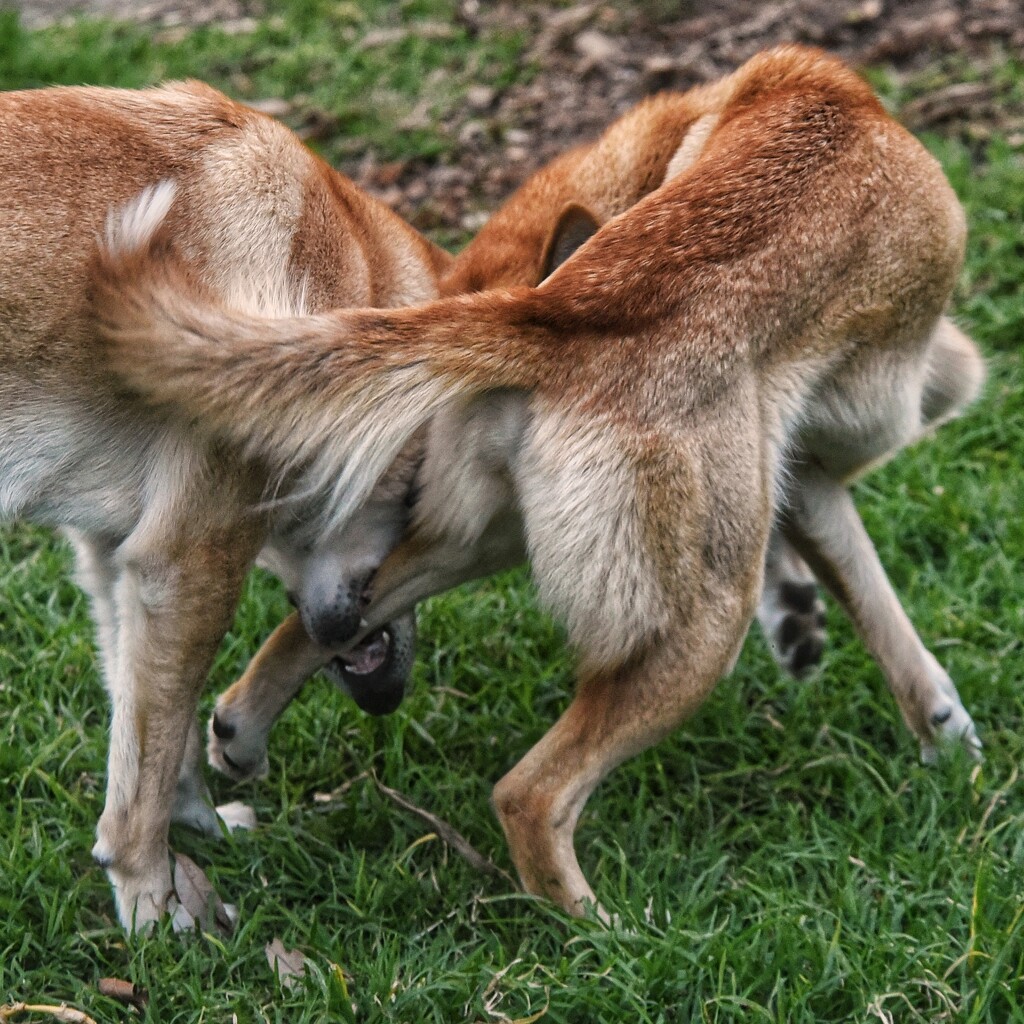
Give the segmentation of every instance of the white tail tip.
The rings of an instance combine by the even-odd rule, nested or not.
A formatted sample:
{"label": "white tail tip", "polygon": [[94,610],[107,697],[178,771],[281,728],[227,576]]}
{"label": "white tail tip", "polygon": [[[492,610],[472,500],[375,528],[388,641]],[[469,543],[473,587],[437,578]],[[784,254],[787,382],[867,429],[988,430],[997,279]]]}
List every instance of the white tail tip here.
{"label": "white tail tip", "polygon": [[133,199],[119,208],[112,208],[107,215],[103,244],[110,255],[121,256],[141,249],[149,243],[164,220],[173,202],[178,186],[173,180],[166,179],[154,185],[146,188]]}

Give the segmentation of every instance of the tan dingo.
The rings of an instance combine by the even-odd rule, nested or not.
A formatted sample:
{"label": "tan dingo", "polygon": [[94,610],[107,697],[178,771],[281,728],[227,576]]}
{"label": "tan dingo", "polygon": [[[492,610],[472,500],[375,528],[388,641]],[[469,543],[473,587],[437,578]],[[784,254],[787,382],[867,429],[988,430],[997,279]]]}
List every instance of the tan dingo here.
{"label": "tan dingo", "polygon": [[[576,914],[595,898],[576,860],[571,836],[586,798],[610,768],[660,739],[696,708],[734,661],[758,603],[766,561],[797,551],[843,605],[885,673],[902,714],[928,753],[944,737],[978,749],[973,725],[948,676],[920,642],[890,586],[843,483],[963,406],[978,390],[984,369],[972,344],[941,316],[963,258],[964,216],[937,163],[885,113],[867,86],[840,63],[815,51],[790,46],[758,56],[723,82],[642,108],[680,129],[653,154],[632,153],[648,186],[619,192],[624,208],[539,288],[515,288],[441,300],[417,309],[275,318],[240,313],[197,292],[145,198],[113,229],[95,276],[114,363],[126,380],[159,407],[182,411],[216,436],[273,461],[323,497],[324,530],[344,523],[416,430],[430,422],[413,528],[373,579],[367,630],[441,590],[529,555],[541,597],[565,622],[581,661],[578,693],[561,720],[495,788],[494,803],[524,885]],[[132,229],[133,218],[146,220],[149,236]]]}
{"label": "tan dingo", "polygon": [[[294,498],[286,488],[269,493],[265,466],[197,438],[186,427],[132,399],[99,358],[88,294],[89,261],[108,211],[157,181],[173,177],[179,195],[167,213],[175,253],[188,262],[194,285],[234,306],[273,315],[355,305],[395,306],[431,299],[449,257],[310,153],[288,129],[196,82],[138,92],[92,88],[67,88],[0,94],[0,342],[0,519],[29,519],[66,530],[75,544],[81,581],[91,596],[113,713],[107,800],[94,853],[111,875],[123,924],[144,924],[158,916],[170,889],[166,832],[172,816],[207,831],[220,831],[195,764],[202,748],[193,722],[198,691],[234,611],[241,580],[258,552],[294,592],[309,632],[325,643],[349,639],[358,630],[364,582],[405,528],[403,503],[415,465],[415,451],[398,461],[345,531],[310,531],[313,513]],[[356,688],[366,678],[398,695],[411,659],[411,617],[372,637],[349,656]],[[151,193],[155,204],[170,200],[168,188]]]}

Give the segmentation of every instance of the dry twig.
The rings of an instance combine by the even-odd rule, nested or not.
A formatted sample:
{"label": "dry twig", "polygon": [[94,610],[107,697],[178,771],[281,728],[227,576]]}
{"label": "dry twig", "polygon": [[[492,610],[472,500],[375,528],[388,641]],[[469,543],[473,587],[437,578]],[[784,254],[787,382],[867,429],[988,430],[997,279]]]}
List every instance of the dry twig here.
{"label": "dry twig", "polygon": [[431,828],[445,844],[451,848],[476,870],[485,874],[502,879],[514,888],[518,888],[513,878],[474,848],[464,836],[445,820],[415,804],[402,794],[380,782],[374,775],[373,780],[379,791],[398,806],[417,817]]}
{"label": "dry twig", "polygon": [[27,1013],[46,1014],[67,1024],[98,1024],[95,1020],[82,1011],[63,1003],[58,1005],[40,1004],[29,1004],[21,1002],[0,1006],[0,1024],[6,1024],[17,1015]]}

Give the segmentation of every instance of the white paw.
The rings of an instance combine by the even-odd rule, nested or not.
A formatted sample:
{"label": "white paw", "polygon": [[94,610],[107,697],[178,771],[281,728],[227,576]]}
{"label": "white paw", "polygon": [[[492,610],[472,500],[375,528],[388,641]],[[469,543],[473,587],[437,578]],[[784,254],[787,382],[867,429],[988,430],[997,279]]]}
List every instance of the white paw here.
{"label": "white paw", "polygon": [[971,758],[978,761],[983,759],[982,744],[974,722],[954,691],[953,697],[947,697],[945,701],[930,717],[930,724],[933,731],[932,739],[922,741],[921,750],[921,761],[927,764],[934,763],[939,757],[939,748],[964,747]]}
{"label": "white paw", "polygon": [[119,922],[129,933],[144,934],[150,932],[155,924],[166,912],[168,898],[172,890],[169,867],[165,864],[164,869],[155,872],[147,878],[138,879],[127,877],[113,868],[107,870],[108,875],[113,885]]}
{"label": "white paw", "polygon": [[923,763],[933,763],[937,760],[940,748],[963,746],[974,760],[982,761],[982,743],[978,735],[974,722],[962,703],[955,685],[950,677],[934,658],[929,655],[929,678],[935,689],[927,717],[928,736],[922,740],[921,757]]}
{"label": "white paw", "polygon": [[209,764],[223,774],[237,781],[242,781],[265,777],[270,769],[267,751],[267,734],[263,732],[247,731],[241,723],[235,721],[229,711],[217,709],[209,722],[207,751]]}

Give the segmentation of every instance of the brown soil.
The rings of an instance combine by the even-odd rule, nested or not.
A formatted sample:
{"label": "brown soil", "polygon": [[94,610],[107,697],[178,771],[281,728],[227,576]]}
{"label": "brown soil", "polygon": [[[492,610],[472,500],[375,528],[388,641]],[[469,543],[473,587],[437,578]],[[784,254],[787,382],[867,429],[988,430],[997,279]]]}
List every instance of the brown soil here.
{"label": "brown soil", "polygon": [[664,89],[683,89],[728,73],[759,50],[780,42],[799,42],[822,46],[858,65],[888,63],[898,75],[912,76],[937,62],[955,63],[957,54],[982,80],[966,84],[955,69],[934,92],[902,112],[915,130],[967,120],[984,135],[987,125],[1024,137],[1024,110],[1008,111],[986,71],[1011,51],[1024,56],[1024,0],[702,0],[701,4],[660,0],[613,4],[587,3],[557,7],[540,3],[505,3],[493,7],[471,0],[462,7],[468,24],[516,24],[532,39],[523,65],[537,67],[534,76],[496,96],[485,89],[471,91],[468,103],[445,128],[458,142],[455,160],[445,165],[375,165],[371,159],[346,170],[423,228],[476,227],[485,215],[535,168],[572,144],[597,135],[613,118],[649,93]]}

